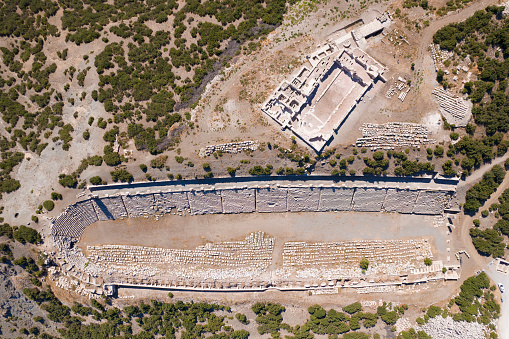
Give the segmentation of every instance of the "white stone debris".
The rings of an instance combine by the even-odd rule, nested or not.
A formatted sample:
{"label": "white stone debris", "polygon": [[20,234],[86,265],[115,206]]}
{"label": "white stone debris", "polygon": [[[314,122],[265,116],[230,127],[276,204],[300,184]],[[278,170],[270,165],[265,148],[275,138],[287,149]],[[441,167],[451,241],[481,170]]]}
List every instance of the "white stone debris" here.
{"label": "white stone debris", "polygon": [[378,124],[364,123],[360,129],[362,132],[363,137],[357,139],[356,146],[359,147],[368,147],[373,150],[380,149],[390,150],[396,147],[418,147],[435,143],[435,140],[428,138],[431,133],[425,125],[411,123],[397,122],[390,122],[392,123]]}
{"label": "white stone debris", "polygon": [[234,142],[222,144],[214,145],[209,145],[204,148],[200,149],[199,154],[200,157],[204,157],[212,155],[215,152],[220,151],[224,153],[233,153],[231,154],[241,153],[242,151],[249,150],[254,151],[258,149],[259,144],[256,140],[254,141],[250,141]]}
{"label": "white stone debris", "polygon": [[437,316],[433,318],[430,318],[428,322],[420,328],[434,339],[461,339],[466,338],[479,339],[486,338],[488,328],[480,323],[463,321],[459,322],[454,321],[451,317],[444,318],[441,316]]}

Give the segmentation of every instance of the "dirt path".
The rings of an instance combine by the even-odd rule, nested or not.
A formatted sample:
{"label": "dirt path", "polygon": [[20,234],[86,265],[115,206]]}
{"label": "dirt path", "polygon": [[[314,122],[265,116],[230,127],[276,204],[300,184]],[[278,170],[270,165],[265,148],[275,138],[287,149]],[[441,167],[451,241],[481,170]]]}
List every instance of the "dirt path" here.
{"label": "dirt path", "polygon": [[429,26],[423,30],[422,36],[420,40],[421,41],[419,46],[417,56],[418,54],[419,61],[418,65],[423,65],[423,59],[427,51],[427,47],[431,44],[434,33],[441,28],[449,24],[456,22],[460,22],[465,20],[472,15],[477,11],[485,8],[490,5],[496,4],[499,2],[496,0],[483,0],[485,1],[474,2],[473,4],[466,8],[449,15],[447,15],[435,21],[430,22]]}
{"label": "dirt path", "polygon": [[[460,238],[463,242],[463,249],[469,253],[470,259],[464,260],[462,267],[462,280],[472,275],[479,270],[486,270],[491,279],[497,283],[503,281],[507,285],[509,277],[494,272],[493,266],[489,265],[492,260],[492,258],[479,255],[472,243],[469,231],[473,223],[473,219],[481,219],[481,211],[487,208],[494,203],[498,203],[498,198],[505,190],[509,188],[509,175],[506,174],[505,178],[501,184],[497,189],[484,204],[475,215],[471,216],[463,214],[460,216],[459,225]],[[500,338],[507,338],[507,325],[509,322],[509,308],[506,303],[501,308],[502,312],[499,321],[499,333]],[[490,168],[494,165],[502,163],[509,155],[507,155],[496,160],[490,164],[483,166],[467,179],[464,185],[474,182],[478,179]]]}
{"label": "dirt path", "polygon": [[505,161],[505,160],[509,158],[509,153],[499,158],[494,159],[493,161],[487,164],[482,165],[480,168],[472,172],[472,174],[468,176],[465,180],[466,181],[461,181],[458,186],[464,187],[472,184],[481,179],[484,174],[494,166],[497,165],[503,165]]}
{"label": "dirt path", "polygon": [[481,211],[488,208],[492,203],[498,203],[498,198],[505,190],[509,188],[509,175],[506,174],[504,180],[494,193],[490,197],[479,210],[476,214],[472,216],[463,214],[460,217],[459,227],[460,237],[463,241],[464,249],[468,252],[471,258],[465,262],[469,264],[463,267],[463,272],[468,267],[471,274],[472,274],[476,271],[485,267],[491,260],[478,254],[472,243],[469,233],[469,230],[473,224],[473,219],[482,219]]}

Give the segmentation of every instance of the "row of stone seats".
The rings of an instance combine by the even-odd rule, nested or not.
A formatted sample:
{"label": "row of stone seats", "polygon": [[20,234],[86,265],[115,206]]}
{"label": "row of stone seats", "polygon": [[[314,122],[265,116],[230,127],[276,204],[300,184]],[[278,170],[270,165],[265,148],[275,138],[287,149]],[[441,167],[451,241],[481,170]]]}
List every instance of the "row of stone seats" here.
{"label": "row of stone seats", "polygon": [[382,207],[387,191],[387,189],[375,188],[356,188],[353,198],[353,210],[356,211],[368,212],[372,212],[381,211]]}
{"label": "row of stone seats", "polygon": [[122,196],[123,201],[129,217],[141,217],[147,215],[152,215],[156,213],[155,199],[153,194],[136,194],[134,195],[128,195]]}
{"label": "row of stone seats", "polygon": [[288,210],[287,205],[287,188],[257,188],[256,191],[256,212],[285,212]]}
{"label": "row of stone seats", "polygon": [[173,207],[180,211],[190,210],[194,214],[239,213],[262,212],[337,211],[350,211],[375,212],[383,210],[390,212],[424,214],[441,214],[450,198],[450,193],[442,191],[423,190],[419,191],[406,189],[368,187],[364,188],[319,188],[303,187],[283,188],[279,187],[271,188],[253,188],[182,192],[173,192],[105,197],[87,200],[68,206],[65,212],[53,221],[52,231],[54,235],[66,236],[78,239],[86,227],[98,220],[111,220],[126,217],[138,217],[160,213],[169,213]]}
{"label": "row of stone seats", "polygon": [[412,213],[417,214],[441,214],[445,207],[450,196],[447,192],[439,191],[420,191],[412,211]]}
{"label": "row of stone seats", "polygon": [[196,191],[188,192],[189,203],[190,207],[192,213],[199,214],[217,214],[223,212],[221,197],[221,192],[213,190],[214,191]]}
{"label": "row of stone seats", "polygon": [[288,210],[292,212],[309,211],[317,211],[318,209],[320,198],[320,188],[306,187],[301,188],[288,188],[287,203]]}
{"label": "row of stone seats", "polygon": [[226,189],[221,191],[223,213],[249,213],[254,212],[256,208],[255,197],[255,193],[254,189]]}
{"label": "row of stone seats", "polygon": [[388,212],[408,213],[412,213],[418,194],[418,191],[405,189],[388,189],[383,206],[384,210]]}
{"label": "row of stone seats", "polygon": [[320,201],[318,211],[350,211],[351,207],[353,196],[355,189],[353,188],[322,188],[320,194]]}
{"label": "row of stone seats", "polygon": [[164,192],[160,193],[155,193],[154,196],[155,200],[156,208],[159,212],[167,214],[174,208],[181,212],[184,211],[189,210],[189,203],[187,195],[187,192]]}
{"label": "row of stone seats", "polygon": [[78,202],[72,205],[69,205],[64,212],[59,217],[55,219],[52,228],[52,235],[64,236],[79,239],[85,228],[89,225],[97,221],[98,217],[90,200],[85,200],[87,201]]}
{"label": "row of stone seats", "polygon": [[120,218],[127,217],[128,215],[121,196],[113,196],[109,197],[105,197],[98,199],[93,199],[91,200],[93,204],[99,220],[112,220]]}

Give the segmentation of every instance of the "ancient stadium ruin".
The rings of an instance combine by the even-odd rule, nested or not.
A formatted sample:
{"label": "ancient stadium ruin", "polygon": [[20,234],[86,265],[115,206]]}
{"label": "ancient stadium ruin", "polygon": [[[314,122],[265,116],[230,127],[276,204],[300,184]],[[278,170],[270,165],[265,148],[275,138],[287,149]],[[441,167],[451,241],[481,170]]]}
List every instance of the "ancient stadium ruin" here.
{"label": "ancient stadium ruin", "polygon": [[[119,287],[137,287],[199,291],[264,291],[269,289],[288,290],[311,290],[315,293],[336,293],[339,288],[362,288],[366,291],[408,285],[430,281],[455,279],[459,277],[458,267],[445,265],[442,260],[435,260],[431,266],[424,266],[422,258],[433,258],[436,253],[433,236],[428,234],[401,239],[352,240],[338,239],[307,240],[296,238],[275,245],[278,241],[269,230],[263,231],[252,230],[239,240],[215,241],[185,249],[155,247],[135,244],[106,244],[79,246],[80,240],[87,227],[98,222],[136,218],[141,222],[147,218],[159,219],[168,214],[187,215],[180,220],[187,218],[202,218],[206,215],[280,215],[304,212],[320,214],[348,211],[356,213],[373,212],[389,212],[401,215],[442,216],[445,210],[450,210],[455,193],[456,180],[427,178],[407,179],[404,189],[400,178],[382,178],[346,181],[311,177],[304,180],[278,178],[278,183],[254,179],[238,182],[216,179],[206,183],[198,181],[125,184],[89,187],[90,193],[79,201],[68,206],[65,211],[51,222],[51,235],[56,252],[53,257],[62,267],[50,269],[50,276],[60,287],[71,288],[89,297],[113,293]],[[366,258],[372,263],[366,273],[359,268],[361,258]],[[306,213],[295,217],[306,217]]]}

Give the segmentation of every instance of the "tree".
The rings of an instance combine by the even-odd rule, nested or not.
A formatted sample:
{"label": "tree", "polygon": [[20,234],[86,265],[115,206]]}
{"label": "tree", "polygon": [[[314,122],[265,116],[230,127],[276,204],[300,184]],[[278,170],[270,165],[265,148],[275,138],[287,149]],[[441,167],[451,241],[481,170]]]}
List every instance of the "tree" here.
{"label": "tree", "polygon": [[17,230],[13,232],[13,235],[14,239],[21,243],[25,244],[27,242],[32,244],[36,244],[41,243],[42,239],[40,235],[35,229],[28,227],[24,225],[20,225],[18,229]]}
{"label": "tree", "polygon": [[444,79],[445,72],[443,70],[439,69],[437,72],[437,76],[436,78],[439,83],[443,83],[442,82]]}
{"label": "tree", "polygon": [[429,258],[425,258],[424,260],[424,264],[427,266],[431,266],[432,264],[432,260]]}
{"label": "tree", "polygon": [[369,266],[369,260],[365,257],[361,259],[360,264],[360,268],[363,270],[367,270]]}

